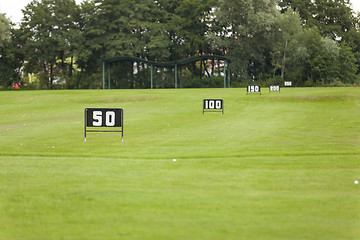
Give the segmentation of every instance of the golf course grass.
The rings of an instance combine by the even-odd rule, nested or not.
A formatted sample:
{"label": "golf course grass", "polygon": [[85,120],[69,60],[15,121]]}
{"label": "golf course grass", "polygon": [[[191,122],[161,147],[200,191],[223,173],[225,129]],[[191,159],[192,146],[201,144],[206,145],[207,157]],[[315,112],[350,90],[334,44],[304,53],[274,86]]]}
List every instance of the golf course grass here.
{"label": "golf course grass", "polygon": [[[354,184],[354,180],[360,180],[360,88],[285,88],[270,94],[267,89],[261,94],[246,94],[246,89],[167,89],[145,90],[74,90],[40,91],[0,91],[0,240],[77,239],[81,240],[142,239],[166,240],[173,239],[327,239],[358,239],[360,235],[360,184]],[[119,133],[87,133],[87,142],[84,141],[84,109],[90,107],[124,108],[124,143]],[[224,99],[224,113],[203,113],[203,101],[207,97]]]}

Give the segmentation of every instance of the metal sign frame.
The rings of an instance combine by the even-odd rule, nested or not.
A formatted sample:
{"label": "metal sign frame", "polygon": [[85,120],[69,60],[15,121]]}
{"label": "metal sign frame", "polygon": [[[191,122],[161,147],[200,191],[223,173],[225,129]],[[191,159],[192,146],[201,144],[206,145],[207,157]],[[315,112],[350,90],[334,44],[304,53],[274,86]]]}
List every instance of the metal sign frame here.
{"label": "metal sign frame", "polygon": [[[248,93],[259,93],[261,96],[261,86],[259,85],[248,85],[247,88],[247,93],[246,93],[248,96]],[[252,89],[251,88],[252,86],[254,90],[252,91],[248,91]],[[258,87],[258,91],[254,91],[257,89],[254,87]]]}
{"label": "metal sign frame", "polygon": [[[121,139],[123,143],[123,109],[121,108],[85,108],[84,113],[84,139],[86,143],[87,132],[121,132]],[[89,130],[86,128],[98,128],[96,127],[107,128],[105,127],[116,128],[121,128],[121,130]],[[88,112],[93,112],[91,113],[97,112],[97,113],[101,112],[101,115],[95,115],[97,121],[94,121],[94,116],[90,116],[89,117]],[[89,124],[91,119],[93,120],[92,124]],[[114,114],[106,114],[108,112]]]}
{"label": "metal sign frame", "polygon": [[[220,113],[224,114],[224,103],[223,99],[203,99],[203,115],[206,112],[222,112]],[[220,102],[219,101],[221,102],[221,106],[220,108],[216,108],[216,102]],[[211,101],[215,102],[214,103],[214,105],[212,108],[209,103]]]}

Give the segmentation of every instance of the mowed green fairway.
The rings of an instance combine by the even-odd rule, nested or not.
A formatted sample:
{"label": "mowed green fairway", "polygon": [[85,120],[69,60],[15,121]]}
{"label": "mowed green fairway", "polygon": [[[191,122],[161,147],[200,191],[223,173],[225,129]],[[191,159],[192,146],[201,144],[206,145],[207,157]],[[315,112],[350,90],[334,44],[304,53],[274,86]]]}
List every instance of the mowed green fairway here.
{"label": "mowed green fairway", "polygon": [[[108,90],[14,91],[0,93],[0,240],[73,239],[85,240],[96,239],[271,239],[358,239],[360,235],[360,184],[354,184],[354,180],[360,180],[360,88],[287,88],[271,95],[266,88],[261,96],[257,94],[246,95],[245,89]],[[89,133],[84,143],[84,111],[85,107],[120,107],[124,109],[124,143],[118,133]],[[203,98],[224,98],[225,113],[202,113]]]}

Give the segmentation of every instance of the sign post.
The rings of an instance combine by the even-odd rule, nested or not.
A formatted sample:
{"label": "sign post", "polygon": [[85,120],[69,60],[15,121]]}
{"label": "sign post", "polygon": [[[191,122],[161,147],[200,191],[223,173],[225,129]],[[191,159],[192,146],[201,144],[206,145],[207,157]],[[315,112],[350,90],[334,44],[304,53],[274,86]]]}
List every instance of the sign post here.
{"label": "sign post", "polygon": [[[86,141],[86,133],[89,132],[121,132],[121,138],[123,143],[123,109],[121,108],[85,108],[84,113],[84,133],[85,143]],[[103,128],[109,128],[107,127],[114,128],[119,128],[122,130],[104,130]],[[86,128],[100,128],[102,129],[97,130],[91,129],[93,130],[89,130]]]}

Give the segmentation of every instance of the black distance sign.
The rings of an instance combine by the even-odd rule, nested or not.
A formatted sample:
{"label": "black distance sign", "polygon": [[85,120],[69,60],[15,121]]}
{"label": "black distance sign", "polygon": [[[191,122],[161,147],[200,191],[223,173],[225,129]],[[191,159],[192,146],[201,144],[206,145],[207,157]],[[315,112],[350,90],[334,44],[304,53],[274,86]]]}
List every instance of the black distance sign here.
{"label": "black distance sign", "polygon": [[260,93],[261,91],[261,87],[258,85],[249,85],[247,86],[247,90],[248,94],[250,92],[256,93]]}
{"label": "black distance sign", "polygon": [[224,112],[223,99],[204,99],[203,102],[203,115],[206,112],[222,112],[222,115]]}
{"label": "black distance sign", "polygon": [[274,86],[269,86],[269,91],[280,91],[280,86],[276,85],[272,85]]}
{"label": "black distance sign", "polygon": [[223,107],[223,99],[204,99],[203,104],[204,102],[204,110],[213,109],[217,110],[221,110]]}
{"label": "black distance sign", "polygon": [[122,125],[122,121],[123,109],[119,108],[87,108],[86,111],[86,118],[87,127],[121,127]]}

